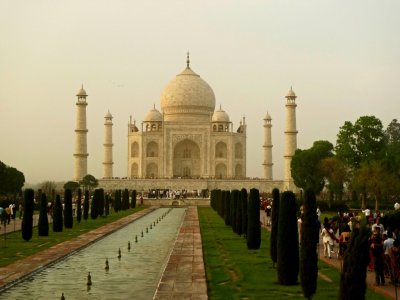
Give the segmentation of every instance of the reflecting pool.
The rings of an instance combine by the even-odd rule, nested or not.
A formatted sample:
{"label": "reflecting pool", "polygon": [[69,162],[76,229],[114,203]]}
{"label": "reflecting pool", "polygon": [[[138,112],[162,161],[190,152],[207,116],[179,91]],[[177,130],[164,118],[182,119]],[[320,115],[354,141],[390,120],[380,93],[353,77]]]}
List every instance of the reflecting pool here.
{"label": "reflecting pool", "polygon": [[[169,254],[172,248],[185,213],[185,208],[160,208],[148,214],[110,235],[57,263],[43,270],[0,294],[0,299],[60,299],[63,292],[66,299],[152,299],[165,266]],[[88,271],[90,272],[92,285],[88,287],[87,282]],[[107,258],[109,263],[109,269],[105,270],[105,262]],[[121,249],[121,259],[117,258],[119,249]],[[130,250],[128,250],[128,242],[130,242]],[[139,241],[135,242],[136,235]]]}

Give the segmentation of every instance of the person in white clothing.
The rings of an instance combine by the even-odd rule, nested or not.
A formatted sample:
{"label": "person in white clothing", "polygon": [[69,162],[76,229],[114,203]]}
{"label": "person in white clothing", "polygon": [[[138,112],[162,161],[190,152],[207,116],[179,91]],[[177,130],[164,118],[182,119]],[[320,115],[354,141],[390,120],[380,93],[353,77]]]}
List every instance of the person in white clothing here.
{"label": "person in white clothing", "polygon": [[329,223],[326,223],[322,231],[321,230],[321,235],[324,248],[324,257],[328,257],[331,258],[331,250],[334,244],[335,239],[334,238],[334,233]]}

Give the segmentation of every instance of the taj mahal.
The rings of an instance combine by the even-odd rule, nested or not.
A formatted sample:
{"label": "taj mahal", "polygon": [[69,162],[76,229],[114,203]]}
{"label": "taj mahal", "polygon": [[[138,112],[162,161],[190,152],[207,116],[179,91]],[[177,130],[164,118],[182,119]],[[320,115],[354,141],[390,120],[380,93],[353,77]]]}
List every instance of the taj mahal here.
{"label": "taj mahal", "polygon": [[[274,186],[282,190],[295,189],[291,175],[290,163],[297,146],[296,111],[296,96],[291,87],[286,96],[286,116],[284,162],[284,178],[280,180],[273,180],[272,137],[272,119],[268,112],[264,118],[263,171],[263,179],[250,179],[246,177],[246,147],[247,125],[244,117],[235,127],[228,114],[220,107],[216,109],[216,100],[213,90],[207,82],[191,69],[189,55],[187,55],[186,68],[168,83],[161,94],[160,104],[161,112],[154,106],[145,116],[140,125],[130,117],[127,129],[128,139],[127,176],[123,179],[114,179],[113,174],[113,160],[112,121],[113,117],[109,111],[105,114],[103,153],[103,176],[99,181],[100,187],[107,189],[127,188],[139,190],[156,189],[222,189],[257,188],[261,191],[271,191]],[[74,164],[74,180],[79,181],[88,173],[87,166],[88,153],[87,144],[86,109],[88,105],[86,92],[82,85],[77,94]]]}

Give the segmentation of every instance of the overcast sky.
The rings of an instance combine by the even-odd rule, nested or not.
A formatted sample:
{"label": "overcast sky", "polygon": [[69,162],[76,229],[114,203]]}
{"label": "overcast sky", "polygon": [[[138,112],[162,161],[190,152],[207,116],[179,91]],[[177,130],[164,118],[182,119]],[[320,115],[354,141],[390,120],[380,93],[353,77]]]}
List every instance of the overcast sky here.
{"label": "overcast sky", "polygon": [[274,179],[283,179],[283,155],[286,93],[292,85],[297,97],[298,148],[310,148],[314,141],[324,139],[335,144],[338,131],[345,121],[355,122],[362,115],[374,115],[382,121],[385,128],[393,118],[399,119],[400,105],[400,1],[377,0],[237,1],[206,0],[200,1],[134,1],[130,0],[94,1],[35,1],[1,0],[0,6],[0,160],[24,172],[27,183],[38,183],[46,180],[67,181],[73,177],[73,162],[76,94],[82,82],[88,94],[87,118],[88,122],[88,172],[98,178],[102,176],[104,117],[109,108],[114,117],[114,176],[127,176],[127,125],[130,114],[140,124],[148,110],[155,106],[160,110],[160,96],[164,88],[186,66],[186,52],[190,51],[191,66],[214,90],[216,101],[229,115],[236,129],[242,116],[246,116],[248,126],[247,147],[247,176],[261,178],[263,155],[263,119],[268,111],[272,118],[273,160]]}

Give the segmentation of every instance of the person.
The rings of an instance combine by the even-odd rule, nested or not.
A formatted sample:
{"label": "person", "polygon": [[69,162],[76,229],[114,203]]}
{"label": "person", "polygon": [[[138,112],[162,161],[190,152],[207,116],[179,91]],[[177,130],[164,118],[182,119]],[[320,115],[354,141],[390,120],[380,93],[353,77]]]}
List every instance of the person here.
{"label": "person", "polygon": [[320,220],[321,215],[321,211],[318,205],[316,212],[319,222]]}
{"label": "person", "polygon": [[3,214],[4,210],[3,207],[0,206],[0,228],[1,230],[1,225],[3,222]]}
{"label": "person", "polygon": [[397,201],[394,205],[394,209],[397,210],[400,208],[400,205]]}
{"label": "person", "polygon": [[386,277],[389,277],[393,280],[391,269],[390,252],[390,250],[393,246],[394,240],[390,231],[386,231],[383,233],[383,237],[384,243],[383,241],[384,261],[384,273]]}
{"label": "person", "polygon": [[374,234],[371,241],[371,246],[374,265],[375,277],[376,281],[376,285],[385,285],[384,266],[384,262],[383,239],[381,235],[380,229],[379,225],[375,230]]}
{"label": "person", "polygon": [[350,233],[350,227],[347,223],[339,237],[339,249],[338,256],[343,256],[345,251],[346,251],[348,243],[350,239],[351,234]]}
{"label": "person", "polygon": [[333,231],[329,223],[325,223],[324,226],[323,230],[321,231],[321,235],[324,248],[324,257],[329,257],[331,260],[331,247],[332,247],[334,243],[334,238],[333,240],[334,235]]}
{"label": "person", "polygon": [[365,213],[364,214],[366,218],[367,224],[369,221],[370,216],[371,212],[370,209],[367,208],[361,212]]}
{"label": "person", "polygon": [[384,232],[384,228],[383,224],[380,223],[380,217],[378,216],[375,221],[376,222],[372,225],[371,229],[373,234],[379,226],[380,229],[380,233],[382,234]]}
{"label": "person", "polygon": [[11,216],[11,209],[10,207],[6,207],[5,210],[6,214],[6,218],[7,224],[10,224]]}
{"label": "person", "polygon": [[269,226],[271,225],[271,212],[272,208],[270,204],[268,203],[265,209],[266,217],[267,217],[266,221],[266,225]]}

